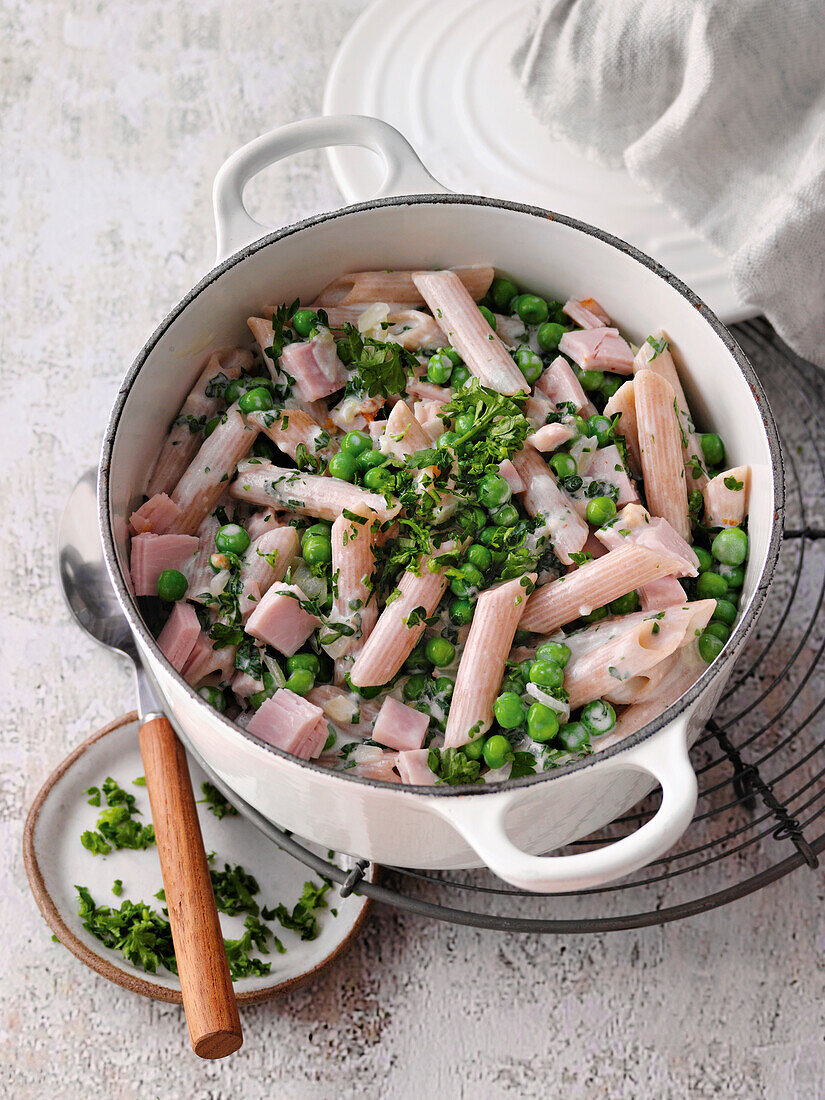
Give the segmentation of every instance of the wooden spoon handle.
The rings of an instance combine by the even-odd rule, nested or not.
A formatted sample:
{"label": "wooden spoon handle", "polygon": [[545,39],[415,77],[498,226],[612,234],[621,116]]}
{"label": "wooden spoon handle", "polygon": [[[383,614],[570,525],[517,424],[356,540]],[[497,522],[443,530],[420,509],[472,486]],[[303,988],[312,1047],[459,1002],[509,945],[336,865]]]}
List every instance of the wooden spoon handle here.
{"label": "wooden spoon handle", "polygon": [[236,1051],[243,1043],[242,1030],[228,966],[184,749],[167,718],[158,717],[147,720],[140,728],[139,738],[183,999],[192,1048],[198,1056],[208,1059],[222,1058]]}

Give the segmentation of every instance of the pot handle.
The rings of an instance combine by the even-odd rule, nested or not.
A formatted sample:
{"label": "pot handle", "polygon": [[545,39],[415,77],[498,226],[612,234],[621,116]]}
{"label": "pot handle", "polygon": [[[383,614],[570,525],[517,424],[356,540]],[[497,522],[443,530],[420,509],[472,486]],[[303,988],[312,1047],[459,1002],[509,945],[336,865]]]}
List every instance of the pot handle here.
{"label": "pot handle", "polygon": [[516,791],[503,792],[499,797],[465,797],[435,808],[459,833],[493,872],[507,882],[522,889],[542,893],[578,891],[603,884],[633,872],[668,851],[692,821],[697,799],[697,779],[689,759],[687,743],[688,717],[683,715],[654,737],[599,764],[599,770],[635,769],[647,772],[657,780],[662,789],[662,803],[655,816],[632,834],[589,852],[560,856],[534,856],[520,850],[509,838],[505,829],[506,815],[522,796]]}
{"label": "pot handle", "polygon": [[426,169],[412,147],[398,130],[381,120],[367,116],[343,115],[309,118],[279,127],[253,140],[232,154],[219,169],[213,185],[213,203],[217,237],[217,262],[271,230],[248,215],[243,200],[243,190],[252,177],[270,165],[291,155],[316,148],[353,145],[370,149],[383,159],[385,171],[383,182],[373,198],[419,193],[449,193]]}

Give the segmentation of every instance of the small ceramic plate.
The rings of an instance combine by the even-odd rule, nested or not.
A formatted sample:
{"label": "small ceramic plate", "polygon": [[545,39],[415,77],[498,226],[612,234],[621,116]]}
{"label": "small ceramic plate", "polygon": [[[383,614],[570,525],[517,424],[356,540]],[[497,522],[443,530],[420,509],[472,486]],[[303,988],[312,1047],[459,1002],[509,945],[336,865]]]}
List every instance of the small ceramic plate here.
{"label": "small ceramic plate", "polygon": [[[602,228],[639,247],[683,279],[727,324],[754,315],[756,311],[739,303],[723,256],[688,228],[622,168],[608,168],[588,159],[569,143],[552,136],[528,107],[510,63],[536,6],[534,0],[376,0],[359,17],[341,44],[327,79],[323,108],[326,114],[366,114],[385,120],[404,134],[435,178],[454,191],[508,199],[556,210]],[[334,176],[348,202],[367,200],[379,187],[383,171],[374,153],[348,146],[328,151]]]}
{"label": "small ceramic plate", "polygon": [[[87,886],[96,904],[117,908],[125,898],[163,908],[153,895],[161,889],[162,881],[156,850],[113,850],[108,856],[94,855],[83,847],[79,838],[86,829],[94,829],[100,809],[88,804],[87,787],[100,785],[108,775],[135,796],[142,822],[151,821],[147,789],[132,782],[143,774],[135,713],[125,715],[90,736],[58,766],[40,790],[29,812],[24,835],[24,860],[31,888],[42,914],[60,941],[87,966],[126,989],[163,1001],[181,1003],[180,985],[176,976],[164,970],[152,975],[129,964],[120,953],[110,950],[83,928],[77,909],[76,884]],[[239,1004],[258,1003],[302,985],[346,950],[366,920],[369,900],[352,895],[343,900],[333,889],[326,896],[330,908],[316,910],[321,932],[315,940],[304,941],[273,921],[269,925],[287,949],[285,954],[256,955],[271,963],[271,974],[236,980],[235,989]],[[299,898],[305,880],[319,881],[318,876],[267,839],[241,816],[216,817],[204,802],[197,806],[206,850],[217,853],[210,867],[222,871],[224,864],[240,864],[257,879],[261,891],[255,898],[262,907],[283,903],[291,910]],[[244,916],[219,915],[225,938],[238,938],[244,933]],[[197,799],[206,776],[190,757],[189,767]],[[355,861],[339,855],[335,859],[342,868],[350,869]],[[114,896],[111,887],[116,879],[123,881],[122,895]],[[377,868],[371,864],[365,877],[374,882]]]}

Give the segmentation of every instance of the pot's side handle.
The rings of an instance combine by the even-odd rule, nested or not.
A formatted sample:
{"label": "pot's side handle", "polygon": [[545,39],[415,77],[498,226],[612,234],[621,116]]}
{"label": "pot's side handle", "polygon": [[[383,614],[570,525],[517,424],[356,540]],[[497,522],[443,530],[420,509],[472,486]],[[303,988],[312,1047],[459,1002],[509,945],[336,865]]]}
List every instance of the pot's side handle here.
{"label": "pot's side handle", "polygon": [[213,202],[217,236],[217,263],[270,230],[249,215],[243,203],[243,191],[250,179],[266,167],[288,156],[316,148],[353,145],[370,149],[383,159],[385,170],[384,179],[374,198],[413,193],[448,193],[446,189],[430,175],[411,146],[399,131],[381,120],[367,116],[348,115],[310,118],[280,127],[253,140],[230,156],[219,169],[213,185]]}
{"label": "pot's side handle", "polygon": [[664,854],[679,838],[692,820],[697,800],[697,780],[688,756],[687,741],[688,718],[683,715],[655,737],[598,765],[601,770],[630,768],[647,772],[658,781],[663,793],[661,806],[653,818],[633,833],[615,842],[584,853],[561,856],[534,856],[521,851],[508,837],[505,827],[506,815],[520,797],[518,791],[503,792],[501,796],[468,797],[434,807],[457,830],[491,870],[502,879],[522,889],[543,893],[577,891],[603,884],[630,873]]}

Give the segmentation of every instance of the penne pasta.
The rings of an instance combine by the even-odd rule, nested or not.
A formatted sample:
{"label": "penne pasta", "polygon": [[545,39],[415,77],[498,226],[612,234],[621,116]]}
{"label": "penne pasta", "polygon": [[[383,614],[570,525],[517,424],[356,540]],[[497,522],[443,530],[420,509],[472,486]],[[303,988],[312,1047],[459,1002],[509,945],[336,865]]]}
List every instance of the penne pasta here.
{"label": "penne pasta", "polygon": [[708,480],[701,448],[690,411],[666,335],[662,330],[656,330],[641,346],[634,359],[633,369],[634,375],[649,369],[666,380],[673,389],[680,430],[680,437],[689,490],[695,488],[703,490]]}
{"label": "penne pasta", "polygon": [[350,675],[351,682],[358,688],[385,684],[397,673],[417,643],[425,628],[425,621],[436,609],[446,589],[448,581],[439,560],[446,558],[451,561],[459,548],[455,542],[445,542],[440,548],[420,558],[415,568],[406,570],[392,596],[387,602],[368,640],[356,659]]}
{"label": "penne pasta", "polygon": [[489,728],[493,720],[493,705],[500,688],[506,660],[517,628],[528,603],[527,590],[536,579],[536,574],[529,574],[523,577],[507,581],[483,592],[478,599],[475,612],[460,662],[445,732],[445,748],[457,748],[473,740]]}
{"label": "penne pasta", "polygon": [[240,572],[241,592],[239,599],[241,613],[244,620],[254,611],[257,604],[273,583],[283,581],[289,567],[298,553],[300,541],[298,533],[294,527],[282,527],[262,533],[249,547],[244,557]]}
{"label": "penne pasta", "polygon": [[580,552],[584,546],[589,532],[588,525],[577,512],[573,502],[558,484],[542,456],[530,446],[526,446],[512,457],[512,462],[526,487],[523,493],[519,494],[526,511],[535,518],[541,517],[557,556],[565,564],[572,564],[570,554]]}
{"label": "penne pasta", "polygon": [[607,402],[604,409],[604,415],[610,419],[620,413],[620,418],[616,423],[615,431],[625,439],[631,471],[635,476],[640,477],[642,473],[641,459],[635,401],[633,379],[622,384],[616,392]]}
{"label": "penne pasta", "polygon": [[666,519],[681,537],[687,540],[690,536],[686,479],[682,455],[679,426],[674,406],[675,396],[671,385],[657,373],[645,370],[636,375],[634,386],[642,469],[646,496],[651,512]]}
{"label": "penne pasta", "polygon": [[594,699],[601,698],[620,703],[630,703],[637,693],[645,689],[650,672],[663,660],[685,645],[694,642],[709,621],[716,605],[714,600],[703,600],[670,608],[624,616],[610,624],[606,621],[596,625],[604,628],[588,639],[589,645],[577,644],[577,635],[571,635],[565,641],[573,653],[565,670],[565,688],[569,694],[569,706],[574,709]]}
{"label": "penne pasta", "polygon": [[153,469],[147,489],[147,495],[168,494],[178,482],[200,447],[205,426],[224,406],[222,394],[225,383],[238,378],[252,363],[252,355],[247,349],[225,348],[210,355],[193,388],[187,397],[172,425]]}
{"label": "penne pasta", "polygon": [[[327,285],[317,297],[317,304],[325,308],[332,306],[348,306],[358,303],[391,302],[410,307],[421,305],[427,300],[414,280],[415,273],[411,271],[367,271],[350,273],[340,276]],[[450,272],[461,282],[473,300],[478,301],[486,294],[494,274],[493,268],[485,265],[454,268]]]}
{"label": "penne pasta", "polygon": [[747,515],[750,486],[750,466],[739,466],[718,474],[708,482],[704,489],[705,513],[706,524],[710,527],[736,527],[741,525]]}
{"label": "penne pasta", "polygon": [[386,427],[381,442],[381,451],[402,458],[431,446],[431,441],[404,400],[399,400],[393,407],[387,420]]}
{"label": "penne pasta", "polygon": [[228,409],[210,436],[203,444],[171,494],[171,498],[181,511],[173,526],[174,532],[190,534],[195,532],[200,524],[214,508],[241,460],[248,454],[258,433],[258,427],[247,423],[237,404]]}
{"label": "penne pasta", "polygon": [[374,550],[376,525],[375,514],[364,510],[363,514],[338,517],[333,524],[331,534],[332,560],[332,574],[334,581],[333,610],[329,620],[334,634],[334,624],[343,624],[352,630],[326,643],[321,636],[321,643],[328,654],[335,659],[359,654],[373,629],[378,617],[377,603],[373,596],[372,576],[375,568]]}
{"label": "penne pasta", "polygon": [[484,386],[509,396],[529,390],[529,385],[503,344],[489,325],[458,276],[453,271],[415,272],[413,280],[444,331],[450,343],[459,353],[470,371]]}
{"label": "penne pasta", "polygon": [[642,546],[627,544],[609,552],[600,558],[587,562],[572,572],[536,589],[530,597],[522,619],[522,628],[536,633],[550,633],[571,622],[652,581],[674,575],[685,567],[682,559],[664,556]]}
{"label": "penne pasta", "polygon": [[384,497],[335,478],[301,473],[293,469],[278,467],[264,460],[253,460],[239,465],[237,479],[230,485],[229,492],[234,499],[261,506],[271,506],[327,520],[333,521],[346,509],[353,512],[361,512],[364,507],[374,512],[382,522],[392,518],[401,510],[398,503],[388,504]]}
{"label": "penne pasta", "polygon": [[304,410],[290,408],[278,413],[271,411],[258,411],[247,414],[247,422],[255,426],[276,444],[278,448],[295,461],[299,446],[304,447],[311,458],[328,456],[329,434]]}

